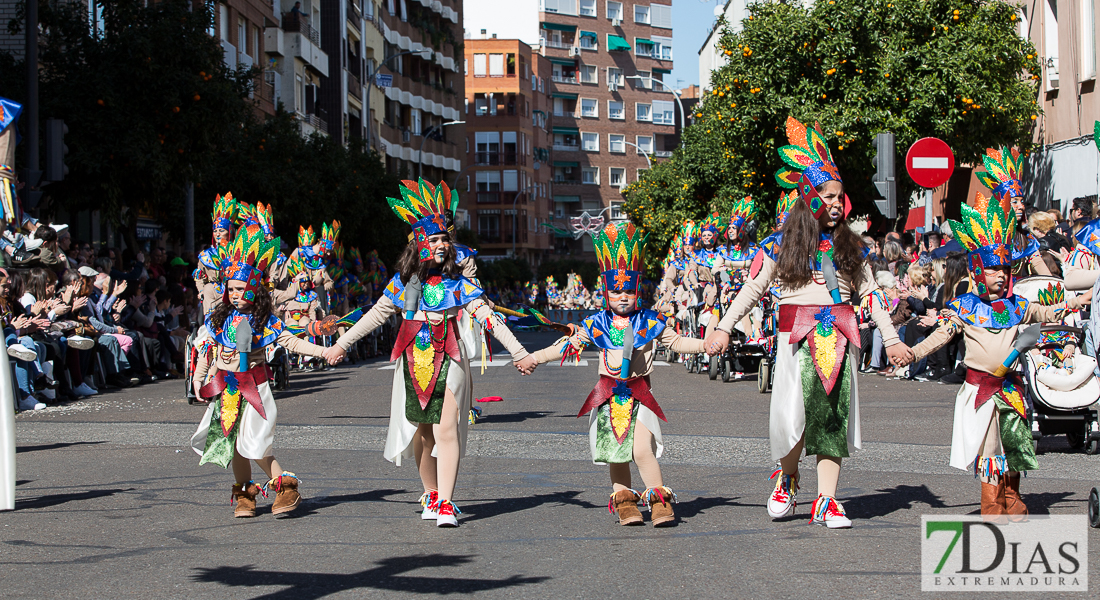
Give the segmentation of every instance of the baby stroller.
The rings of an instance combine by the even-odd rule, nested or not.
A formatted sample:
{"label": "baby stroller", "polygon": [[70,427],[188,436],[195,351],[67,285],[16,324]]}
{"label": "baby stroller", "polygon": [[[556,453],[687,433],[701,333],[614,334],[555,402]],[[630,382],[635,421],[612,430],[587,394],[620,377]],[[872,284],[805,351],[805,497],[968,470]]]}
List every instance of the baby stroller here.
{"label": "baby stroller", "polygon": [[[1041,329],[1042,334],[1035,348],[1022,357],[1021,365],[1029,401],[1029,416],[1036,447],[1043,436],[1064,434],[1071,448],[1082,449],[1089,455],[1100,453],[1100,381],[1095,376],[1096,360],[1082,352],[1084,331],[1078,315],[1071,315],[1061,324],[1044,324]],[[1013,292],[1031,301],[1045,306],[1075,297],[1075,293],[1064,289],[1062,279],[1037,275],[1018,281]]]}
{"label": "baby stroller", "polygon": [[778,332],[778,297],[769,292],[762,300],[763,322],[761,330],[762,336],[760,347],[763,352],[758,368],[758,391],[763,394],[770,391],[774,375],[774,367],[776,359],[776,344]]}

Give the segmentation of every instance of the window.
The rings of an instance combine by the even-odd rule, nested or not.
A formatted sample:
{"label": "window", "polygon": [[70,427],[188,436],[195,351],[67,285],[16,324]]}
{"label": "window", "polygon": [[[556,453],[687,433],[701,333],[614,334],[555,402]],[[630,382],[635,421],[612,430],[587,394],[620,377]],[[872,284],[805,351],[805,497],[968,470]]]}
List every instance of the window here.
{"label": "window", "polygon": [[485,116],[488,112],[488,108],[487,99],[483,97],[475,97],[475,112],[476,116]]}
{"label": "window", "polygon": [[599,137],[597,133],[593,133],[581,132],[582,148],[584,151],[597,152],[599,151]]}
{"label": "window", "polygon": [[506,72],[507,76],[511,77],[515,77],[516,73],[516,55],[513,53],[511,53],[506,55]]}
{"label": "window", "polygon": [[1046,91],[1053,91],[1059,87],[1059,70],[1058,66],[1059,44],[1056,0],[1044,0],[1045,17],[1044,22],[1043,50],[1047,58],[1045,66],[1046,76]]}
{"label": "window", "polygon": [[638,56],[654,57],[656,54],[654,45],[651,40],[643,38],[635,38],[635,54]]}
{"label": "window", "polygon": [[622,70],[618,68],[613,67],[609,67],[607,71],[608,82],[609,84],[613,83],[620,86],[624,85],[623,81],[623,77]]}
{"label": "window", "polygon": [[245,21],[242,19],[238,19],[237,36],[237,47],[240,52],[247,54],[247,38],[246,33],[247,29]]}
{"label": "window", "polygon": [[387,0],[387,9],[390,16],[394,16],[396,13],[396,7],[395,0]]}
{"label": "window", "polygon": [[582,16],[596,17],[596,0],[580,0],[579,5],[579,14]]}
{"label": "window", "polygon": [[487,75],[486,60],[486,54],[474,54],[474,77],[484,77]]}
{"label": "window", "polygon": [[555,149],[577,150],[578,145],[577,136],[574,134],[554,134],[554,138],[553,145]]}
{"label": "window", "polygon": [[594,65],[581,65],[580,74],[581,72],[581,83],[598,84],[598,68]]}
{"label": "window", "polygon": [[650,23],[652,27],[656,27],[672,29],[671,6],[667,5],[662,5],[654,4],[650,6]]}
{"label": "window", "polygon": [[653,49],[653,57],[662,60],[672,60],[672,38],[653,36],[652,40],[654,44]]}
{"label": "window", "polygon": [[582,184],[590,184],[599,185],[599,169],[595,167],[582,167]]}
{"label": "window", "polygon": [[1086,0],[1079,3],[1081,9],[1080,34],[1082,45],[1080,59],[1080,81],[1088,81],[1096,78],[1096,29],[1094,3]]}
{"label": "window", "polygon": [[221,40],[228,42],[229,29],[228,12],[228,6],[224,4],[218,4],[219,18],[218,17],[219,28],[219,35]]}
{"label": "window", "polygon": [[647,5],[640,5],[636,4],[634,7],[634,19],[635,23],[650,24],[650,7]]}
{"label": "window", "polygon": [[499,140],[499,132],[491,131],[486,132],[475,132],[475,138],[476,164],[498,164],[498,155],[500,151]]}
{"label": "window", "polygon": [[624,120],[624,105],[622,101],[608,100],[608,114],[610,119]]}
{"label": "window", "polygon": [[509,192],[515,192],[519,191],[518,178],[518,170],[505,170],[503,173],[502,191]]}
{"label": "window", "polygon": [[598,50],[597,36],[596,32],[584,31],[580,31],[579,44],[582,49],[591,50]]}
{"label": "window", "polygon": [[623,187],[625,184],[625,168],[610,167],[609,170],[609,185],[612,187]]}
{"label": "window", "polygon": [[609,152],[616,153],[625,153],[625,135],[619,134],[608,134],[609,144]]}
{"label": "window", "polygon": [[622,20],[622,2],[612,1],[609,0],[606,7],[607,9],[606,13],[609,20]]}
{"label": "window", "polygon": [[478,203],[496,203],[500,202],[500,171],[478,171],[476,175],[477,199]]}
{"label": "window", "polygon": [[410,111],[410,126],[413,135],[421,135],[422,130],[421,125],[421,110],[413,108]]}
{"label": "window", "polygon": [[500,218],[499,211],[491,210],[493,211],[480,210],[478,213],[478,233],[480,237],[490,241],[499,241],[500,237]]}
{"label": "window", "polygon": [[642,180],[642,179],[648,171],[648,169],[637,169],[637,176],[636,180],[638,181]]}
{"label": "window", "polygon": [[653,153],[653,136],[636,136],[636,144],[640,150],[646,153]]}
{"label": "window", "polygon": [[581,115],[583,117],[594,118],[598,118],[598,101],[595,99],[587,99],[584,98],[580,99]]}
{"label": "window", "polygon": [[674,101],[653,101],[652,106],[652,120],[654,124],[674,125]]}
{"label": "window", "polygon": [[651,104],[636,103],[636,120],[639,121],[648,122],[652,121]]}
{"label": "window", "polygon": [[489,57],[489,77],[504,77],[504,54],[491,54]]}
{"label": "window", "polygon": [[548,12],[562,14],[573,15],[577,15],[577,0],[540,0],[541,10]]}
{"label": "window", "polygon": [[642,78],[633,80],[635,82],[637,89],[652,89],[651,72],[649,71],[640,71],[636,71],[636,75]]}

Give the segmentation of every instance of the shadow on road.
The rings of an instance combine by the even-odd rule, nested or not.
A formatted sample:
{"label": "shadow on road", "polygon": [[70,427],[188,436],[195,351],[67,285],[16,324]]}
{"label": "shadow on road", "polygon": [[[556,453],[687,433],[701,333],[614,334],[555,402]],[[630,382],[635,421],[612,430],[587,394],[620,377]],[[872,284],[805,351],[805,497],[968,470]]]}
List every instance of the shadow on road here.
{"label": "shadow on road", "polygon": [[15,509],[20,510],[36,508],[46,508],[70,502],[77,501],[88,500],[110,496],[122,492],[132,491],[135,488],[128,488],[126,489],[113,489],[93,490],[77,493],[58,494],[42,496],[35,498],[17,500]]}
{"label": "shadow on road", "polygon": [[94,445],[108,443],[105,441],[94,441],[77,442],[59,443],[45,444],[26,446],[16,446],[16,453],[23,453],[39,451],[59,449],[73,446],[90,445]]}
{"label": "shadow on road", "polygon": [[926,485],[899,485],[892,488],[878,490],[874,493],[843,499],[843,505],[846,513],[852,518],[866,519],[885,516],[901,510],[911,509],[916,502],[933,508],[942,509],[953,507],[944,503],[940,497],[932,492]]}
{"label": "shadow on road", "polygon": [[704,513],[709,509],[722,506],[739,507],[744,507],[749,506],[754,507],[762,505],[757,504],[748,504],[736,502],[740,497],[727,498],[721,497],[700,497],[692,500],[684,501],[676,503],[674,509],[677,516],[682,519],[690,518]]}
{"label": "shadow on road", "polygon": [[545,504],[573,505],[584,508],[600,508],[601,506],[576,498],[581,493],[577,491],[566,491],[515,498],[503,498],[467,506],[462,509],[464,522],[489,518],[500,515],[536,508]]}
{"label": "shadow on road", "polygon": [[348,376],[330,376],[311,378],[304,382],[296,381],[297,378],[292,374],[288,390],[277,392],[276,399],[286,399],[295,397],[301,395],[310,394],[325,389],[330,389],[333,383],[346,380]]}
{"label": "shadow on road", "polygon": [[304,498],[301,507],[288,515],[288,517],[299,518],[315,514],[320,510],[333,506],[347,503],[368,502],[402,502],[400,501],[386,499],[390,496],[410,493],[406,489],[381,489],[356,493],[335,495],[328,495],[315,498]]}
{"label": "shadow on road", "polygon": [[412,576],[403,574],[420,569],[446,567],[463,567],[474,560],[470,557],[433,554],[385,558],[376,562],[375,567],[348,574],[316,573],[257,570],[253,567],[199,567],[191,579],[200,582],[218,583],[235,587],[286,586],[283,590],[253,597],[259,599],[290,599],[299,600],[319,598],[347,590],[366,589],[385,590],[416,594],[468,594],[544,582],[548,577],[525,577],[514,575],[505,579],[461,578],[454,575],[477,571],[468,567],[440,572],[439,576]]}
{"label": "shadow on road", "polygon": [[1046,515],[1050,514],[1050,508],[1056,505],[1063,503],[1077,505],[1083,512],[1085,507],[1080,505],[1087,503],[1087,493],[1090,488],[1082,487],[1082,497],[1068,501],[1069,497],[1074,495],[1074,492],[1058,492],[1026,493],[1026,478],[1022,483],[1021,497],[1028,508],[1029,514],[1042,515]]}
{"label": "shadow on road", "polygon": [[554,413],[549,411],[522,411],[520,412],[501,414],[484,414],[476,420],[479,424],[488,423],[519,423],[527,420],[547,417]]}

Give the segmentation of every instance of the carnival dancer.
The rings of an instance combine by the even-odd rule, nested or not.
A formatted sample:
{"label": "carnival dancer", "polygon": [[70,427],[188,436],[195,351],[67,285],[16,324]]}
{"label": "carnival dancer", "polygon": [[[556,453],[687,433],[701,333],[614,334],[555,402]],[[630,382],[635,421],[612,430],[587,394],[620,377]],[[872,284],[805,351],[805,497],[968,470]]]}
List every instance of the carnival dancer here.
{"label": "carnival dancer", "polygon": [[[209,462],[228,468],[231,463],[236,481],[232,489],[235,517],[255,517],[256,495],[271,489],[276,493],[271,512],[277,515],[292,511],[300,505],[299,481],[293,473],[284,470],[275,459],[272,449],[277,410],[269,385],[270,371],[266,364],[265,347],[276,342],[291,352],[322,357],[323,348],[295,337],[273,313],[273,305],[264,281],[267,268],[278,252],[280,240],[265,241],[261,232],[251,234],[242,228],[237,235],[222,266],[226,290],[221,300],[206,317],[206,327],[214,339],[215,357],[212,367],[200,361],[193,383],[196,396],[212,400],[191,440],[192,447],[201,457],[200,464]],[[269,478],[262,488],[252,481],[250,460],[255,461]],[[210,381],[205,384],[209,369]]]}
{"label": "carnival dancer", "polygon": [[216,195],[212,216],[212,245],[200,253],[198,259],[199,264],[193,275],[198,287],[201,308],[204,315],[208,314],[220,302],[225,290],[221,282],[223,254],[233,240],[233,235],[238,206],[231,193],[227,192],[224,196]]}
{"label": "carnival dancer", "polygon": [[[811,130],[790,117],[785,125],[790,144],[778,150],[787,167],[775,174],[783,187],[797,187],[801,200],[792,207],[781,230],[765,241],[750,270],[750,277],[707,342],[708,351],[724,351],[733,327],[768,291],[774,279],[781,287],[775,373],[771,398],[770,429],[772,455],[782,466],[771,475],[778,480],[767,504],[770,517],[780,518],[793,514],[799,475],[798,466],[803,447],[808,455],[817,455],[818,493],[811,510],[811,522],[834,528],[852,526],[835,497],[842,458],[849,456],[849,447],[862,447],[857,383],[854,366],[858,363],[859,337],[853,305],[878,287],[864,258],[868,250],[844,220],[850,208],[839,173],[818,125]],[[910,354],[908,348],[900,342],[887,313],[877,309],[871,314],[882,332],[887,353],[894,361]]]}
{"label": "carnival dancer", "polygon": [[1016,231],[1012,239],[1007,243],[1013,248],[1014,264],[1014,272],[1021,277],[1031,274],[1051,276],[1051,272],[1042,259],[1037,241],[1027,230],[1026,208],[1023,189],[1020,179],[1022,164],[1021,156],[1018,148],[987,148],[986,153],[982,158],[986,171],[975,173],[980,182],[992,191],[994,200],[998,203],[1004,202],[1015,215]]}
{"label": "carnival dancer", "polygon": [[546,286],[547,302],[550,309],[558,309],[562,307],[562,296],[554,277],[551,275],[546,277]]}
{"label": "carnival dancer", "polygon": [[383,456],[400,467],[402,460],[414,456],[424,486],[422,518],[443,527],[456,527],[458,510],[452,501],[460,460],[465,450],[469,414],[472,401],[471,374],[468,357],[473,351],[474,335],[468,314],[505,346],[518,369],[526,373],[535,367],[534,360],[506,327],[504,320],[489,307],[477,282],[462,276],[446,225],[446,215],[457,207],[458,195],[441,182],[437,187],[423,181],[403,181],[400,198],[387,198],[393,211],[413,228],[414,236],[397,263],[397,271],[387,286],[383,297],[324,354],[331,363],[341,361],[350,347],[399,311],[405,315],[391,356],[396,362],[389,431]]}
{"label": "carnival dancer", "polygon": [[[646,236],[631,223],[610,223],[595,237],[594,244],[606,292],[607,309],[585,319],[577,332],[534,354],[534,358],[540,363],[576,356],[589,344],[597,345],[600,355],[599,379],[577,416],[590,415],[589,436],[592,459],[595,464],[608,464],[612,486],[609,510],[617,514],[621,525],[641,525],[644,519],[637,507],[639,501],[650,508],[652,525],[669,526],[675,523],[673,504],[677,495],[664,482],[657,460],[664,451],[660,420],[667,420],[650,389],[650,379],[657,342],[679,353],[699,353],[703,351],[703,340],[682,337],[666,325],[664,316],[652,310],[637,308],[637,292],[645,266],[644,256]],[[635,462],[647,489],[640,493],[632,488],[630,462]]]}
{"label": "carnival dancer", "polygon": [[[312,226],[307,227],[299,226],[298,247],[290,255],[290,259],[299,259],[306,268],[317,290],[331,291],[335,286],[325,267],[324,245],[318,241]],[[324,230],[328,228],[327,224],[323,226]]]}
{"label": "carnival dancer", "polygon": [[1012,248],[1017,219],[1009,196],[1003,195],[990,201],[978,191],[974,206],[961,205],[961,222],[949,221],[955,237],[968,251],[968,268],[975,291],[955,297],[939,315],[939,327],[913,349],[913,356],[901,364],[917,360],[934,352],[962,332],[966,348],[967,378],[956,398],[950,465],[965,470],[972,466],[981,483],[981,515],[996,520],[1024,521],[1029,511],[1019,495],[1020,473],[1037,469],[1023,383],[1012,367],[1027,345],[1023,324],[1059,321],[1070,311],[1082,308],[1081,297],[1048,306],[1032,303],[1013,294],[1012,264],[1021,258],[1021,252]]}
{"label": "carnival dancer", "polygon": [[724,217],[719,212],[714,212],[702,221],[700,238],[695,247],[687,271],[688,285],[704,305],[700,308],[699,321],[706,329],[707,334],[712,331],[719,317],[715,304],[718,298],[718,287],[715,272],[716,268],[724,261],[718,240],[722,232],[726,229]]}
{"label": "carnival dancer", "polygon": [[[728,285],[721,286],[720,305],[727,305],[739,291],[748,275],[748,269],[759,248],[757,241],[756,204],[751,196],[746,196],[735,204],[725,231],[726,244],[719,246],[720,260],[716,261],[714,269],[717,278],[722,281],[724,272],[729,281]],[[760,327],[763,316],[762,310],[755,308],[736,326],[751,342],[760,337]],[[708,333],[713,330],[713,326],[708,329]]]}
{"label": "carnival dancer", "polygon": [[[287,271],[291,281],[291,285],[287,291],[295,291],[294,296],[277,305],[282,314],[283,323],[287,326],[308,329],[309,325],[324,318],[325,314],[321,307],[321,303],[309,274],[300,260],[294,259],[289,261]],[[298,368],[305,370],[307,366],[303,356]]]}

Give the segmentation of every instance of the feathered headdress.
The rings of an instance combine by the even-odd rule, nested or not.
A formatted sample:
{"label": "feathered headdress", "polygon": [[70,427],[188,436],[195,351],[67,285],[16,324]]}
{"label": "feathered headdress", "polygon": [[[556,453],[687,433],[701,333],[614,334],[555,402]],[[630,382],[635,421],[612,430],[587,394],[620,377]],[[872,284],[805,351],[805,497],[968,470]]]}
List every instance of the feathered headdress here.
{"label": "feathered headdress", "polygon": [[213,229],[224,229],[228,231],[232,231],[237,214],[238,208],[238,204],[234,199],[231,192],[227,192],[224,196],[217,195],[213,209],[212,216]]}
{"label": "feathered headdress", "polygon": [[328,224],[322,223],[321,244],[324,251],[328,252],[334,250],[337,238],[341,229],[341,225],[339,221],[334,220],[330,227]]}
{"label": "feathered headdress", "polygon": [[252,232],[245,228],[241,228],[228,250],[228,256],[223,260],[222,269],[226,281],[241,281],[246,283],[244,299],[254,303],[257,294],[263,289],[264,279],[268,266],[278,253],[282,242],[278,237],[266,242],[262,231],[258,229]]}
{"label": "feathered headdress", "polygon": [[594,239],[595,251],[605,285],[605,290],[626,291],[637,291],[644,268],[646,235],[632,223],[609,223]]}
{"label": "feathered headdress", "polygon": [[[989,201],[979,190],[976,194],[974,207],[965,204],[961,205],[961,221],[949,220],[953,235],[968,251],[969,267],[980,297],[987,298],[984,269],[994,267],[1009,267],[1026,253],[1026,249],[1019,252],[1015,251],[1012,242],[1016,226],[1016,215],[1010,204],[1011,200],[1008,195]],[[1004,291],[1005,297],[1011,293],[1011,277]]]}
{"label": "feathered headdress", "polygon": [[351,247],[348,251],[347,256],[350,263],[352,267],[364,268],[364,264],[358,247]]}
{"label": "feathered headdress", "polygon": [[266,205],[259,201],[256,206],[256,218],[260,227],[266,236],[274,236],[275,234],[272,208],[270,204]]}
{"label": "feathered headdress", "polygon": [[788,213],[798,199],[798,195],[796,190],[791,190],[791,191],[783,194],[777,204],[776,210],[777,228],[781,228],[786,219]]}
{"label": "feathered headdress", "polygon": [[301,277],[303,279],[309,279],[309,274],[302,260],[297,257],[295,257],[287,261],[287,274],[289,279],[293,281],[297,280]]}
{"label": "feathered headdress", "polygon": [[313,246],[316,242],[316,236],[312,227],[312,224],[308,228],[299,226],[298,241],[299,247]]}
{"label": "feathered headdress", "polygon": [[[811,130],[791,116],[787,118],[786,129],[789,145],[781,147],[778,151],[781,158],[789,168],[781,168],[775,175],[777,182],[784,188],[797,189],[802,200],[806,202],[815,218],[820,218],[828,208],[816,191],[816,187],[828,181],[843,182],[818,123]],[[848,211],[848,202],[845,198],[845,215]]]}
{"label": "feathered headdress", "polygon": [[256,207],[250,203],[238,200],[237,203],[238,207],[236,217],[236,225],[241,226],[258,225],[259,222],[256,218]]}
{"label": "feathered headdress", "polygon": [[680,239],[682,247],[687,248],[693,246],[700,233],[699,227],[694,221],[689,219],[684,222],[682,226]]}
{"label": "feathered headdress", "polygon": [[751,196],[747,196],[736,202],[734,206],[730,217],[729,226],[740,230],[745,223],[754,217],[756,210],[755,203]]}
{"label": "feathered headdress", "polygon": [[980,182],[992,191],[994,199],[998,201],[1004,198],[1022,197],[1023,193],[1021,183],[1019,179],[1022,164],[1021,163],[1019,150],[1014,147],[1010,149],[1006,147],[999,150],[989,147],[982,158],[986,171],[976,173]]}
{"label": "feathered headdress", "polygon": [[430,247],[427,241],[428,236],[447,232],[447,216],[452,215],[458,206],[459,200],[457,192],[450,189],[445,182],[441,182],[436,187],[420,178],[418,182],[404,180],[400,188],[401,198],[386,198],[394,213],[411,226],[421,262],[432,261]]}
{"label": "feathered headdress", "polygon": [[719,212],[715,212],[704,219],[700,228],[701,232],[711,231],[716,237],[725,229],[725,219]]}

